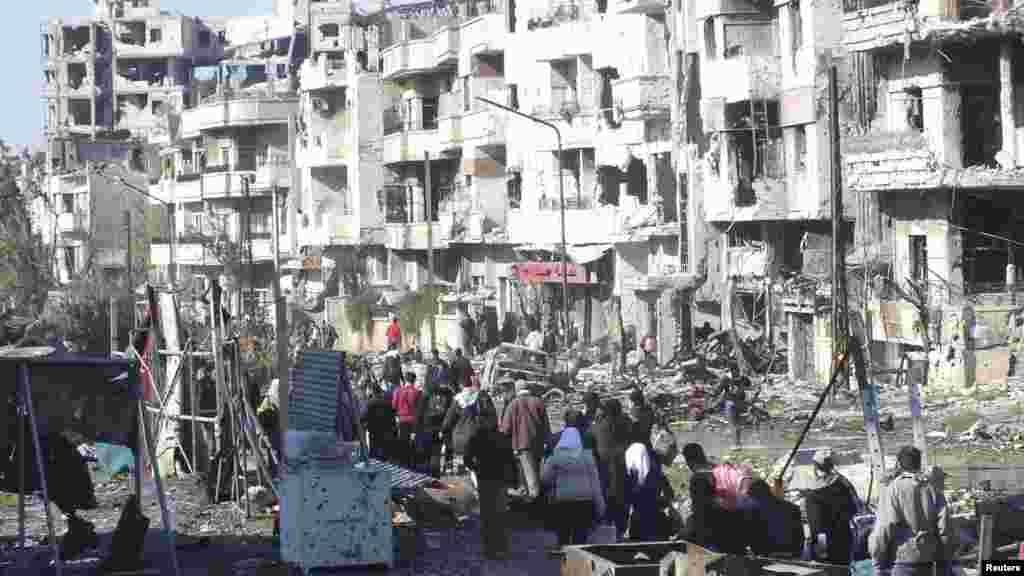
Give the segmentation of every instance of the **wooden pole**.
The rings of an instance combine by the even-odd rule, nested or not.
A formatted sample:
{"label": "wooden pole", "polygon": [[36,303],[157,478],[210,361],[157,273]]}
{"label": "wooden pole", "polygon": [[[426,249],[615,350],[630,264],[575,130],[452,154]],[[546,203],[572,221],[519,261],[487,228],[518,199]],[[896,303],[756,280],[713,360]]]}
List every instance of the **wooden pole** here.
{"label": "wooden pole", "polygon": [[[433,294],[434,274],[434,258],[432,225],[433,221],[433,196],[431,179],[430,156],[429,152],[425,152],[424,168],[425,170],[425,185],[427,224],[427,286],[428,294]],[[429,328],[429,342],[430,350],[435,349],[435,341],[436,336],[435,322],[436,302],[433,302],[428,316]]]}
{"label": "wooden pole", "polygon": [[878,388],[868,380],[866,364],[861,344],[857,338],[851,337],[849,344],[849,352],[854,364],[854,368],[862,403],[864,426],[868,439],[868,444],[873,474],[872,484],[879,484],[885,473],[885,463],[879,428],[879,407]]}
{"label": "wooden pole", "polygon": [[[278,194],[278,189],[275,184],[272,197],[272,246],[274,269],[272,288],[275,310],[275,336],[277,375],[279,382],[279,432],[281,436],[279,445],[283,448],[285,444],[285,435],[287,430],[288,414],[289,380],[288,330],[285,303],[281,295],[280,282],[280,214]],[[294,130],[290,130],[289,135],[290,141],[295,138]],[[289,123],[294,124],[295,120],[293,116]],[[294,148],[294,142],[290,142],[290,147]]]}

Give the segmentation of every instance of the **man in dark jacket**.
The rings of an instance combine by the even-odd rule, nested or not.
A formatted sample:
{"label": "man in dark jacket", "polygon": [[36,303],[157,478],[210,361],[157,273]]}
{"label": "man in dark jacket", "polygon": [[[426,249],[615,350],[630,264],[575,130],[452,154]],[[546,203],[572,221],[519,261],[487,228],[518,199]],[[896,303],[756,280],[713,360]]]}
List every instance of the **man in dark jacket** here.
{"label": "man in dark jacket", "polygon": [[655,422],[655,416],[653,411],[649,405],[647,405],[643,392],[640,388],[635,388],[631,393],[629,398],[630,404],[630,417],[632,421],[631,443],[640,443],[651,446],[651,432]]}
{"label": "man in dark jacket", "polygon": [[470,439],[479,427],[497,427],[497,414],[493,402],[488,393],[472,386],[465,386],[455,397],[444,420],[443,429],[452,435],[452,452],[464,456]]}
{"label": "man in dark jacket", "polygon": [[463,352],[461,348],[456,348],[454,352],[455,357],[451,364],[451,385],[454,390],[459,390],[468,385],[468,380],[472,371],[472,367],[468,359],[464,357]]}
{"label": "man in dark jacket", "polygon": [[592,425],[591,432],[593,436],[599,471],[605,493],[606,507],[606,519],[615,524],[620,538],[626,531],[625,500],[625,453],[629,445],[632,432],[631,422],[623,413],[621,403],[616,398],[606,399],[602,406],[601,417]]}
{"label": "man in dark jacket", "polygon": [[444,420],[451,405],[452,395],[447,385],[436,385],[425,387],[419,396],[417,411],[415,442],[418,468],[436,477],[440,477],[441,467],[441,451],[443,440],[443,428]]}
{"label": "man in dark jacket", "polygon": [[371,457],[384,461],[390,461],[394,457],[396,434],[396,415],[388,395],[383,389],[378,389],[372,399],[367,403],[365,412],[362,417],[362,422],[370,437],[370,451]]}
{"label": "man in dark jacket", "polygon": [[514,458],[510,440],[492,425],[481,425],[470,437],[465,455],[466,466],[475,473],[480,509],[482,547],[487,559],[505,559],[508,553],[509,539],[506,516],[507,506],[507,489],[509,477],[508,469]]}
{"label": "man in dark jacket", "polygon": [[551,433],[550,425],[544,401],[532,393],[528,383],[519,379],[515,385],[516,397],[508,406],[503,415],[500,428],[501,432],[510,436],[512,441],[512,447],[518,460],[528,493],[528,500],[534,502],[540,495],[540,465],[544,452],[545,444]]}
{"label": "man in dark jacket", "polygon": [[577,427],[581,434],[588,433],[597,416],[597,413],[600,407],[600,397],[594,392],[586,392],[583,396],[583,411],[577,416]]}
{"label": "man in dark jacket", "polygon": [[[835,564],[849,564],[852,554],[853,534],[851,526],[852,519],[859,511],[860,503],[855,489],[846,477],[836,470],[832,450],[823,448],[816,451],[813,458],[816,486],[805,495],[805,503],[806,513],[811,533],[813,557],[817,561]],[[819,546],[819,540],[824,536],[824,546]]]}

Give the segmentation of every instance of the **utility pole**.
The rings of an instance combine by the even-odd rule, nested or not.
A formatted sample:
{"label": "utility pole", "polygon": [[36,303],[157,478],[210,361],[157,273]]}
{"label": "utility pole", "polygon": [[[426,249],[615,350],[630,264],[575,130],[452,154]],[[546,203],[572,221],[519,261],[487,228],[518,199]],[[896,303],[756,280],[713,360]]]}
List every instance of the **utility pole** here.
{"label": "utility pole", "polygon": [[[842,162],[840,146],[837,67],[833,64],[830,69],[828,91],[829,103],[831,170],[832,267],[832,345],[833,371],[842,370],[842,366],[837,365],[837,359],[847,351],[847,329],[844,243],[842,173]],[[848,389],[850,385],[844,376],[839,382]],[[839,387],[835,386],[833,392],[833,400]]]}
{"label": "utility pole", "polygon": [[[278,196],[277,178],[275,178],[272,196],[272,248],[274,268],[272,287],[275,311],[275,340],[277,375],[279,382],[279,411],[280,447],[285,445],[285,436],[288,430],[289,369],[288,324],[284,300],[281,293],[280,278],[280,233],[281,213]],[[293,112],[289,117],[289,149],[291,158],[295,158],[296,144],[296,118]],[[298,174],[294,163],[292,163],[291,193],[295,194],[299,183]],[[292,201],[289,206],[295,206]]]}
{"label": "utility pole", "polygon": [[[428,294],[432,299],[433,295],[434,273],[434,258],[432,225],[433,219],[433,198],[431,178],[430,157],[429,152],[425,152],[424,168],[425,172],[424,180],[427,222],[427,288]],[[429,328],[429,338],[430,351],[435,348],[435,323],[436,301],[431,303],[430,312],[428,316]]]}

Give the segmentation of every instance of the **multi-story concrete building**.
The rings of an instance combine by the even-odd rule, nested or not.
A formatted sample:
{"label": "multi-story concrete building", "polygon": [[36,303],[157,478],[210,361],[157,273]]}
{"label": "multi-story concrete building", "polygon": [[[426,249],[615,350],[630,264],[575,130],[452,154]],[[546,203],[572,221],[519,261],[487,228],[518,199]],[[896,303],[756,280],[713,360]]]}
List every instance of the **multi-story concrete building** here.
{"label": "multi-story concrete building", "polygon": [[[857,229],[859,256],[873,273],[867,328],[875,364],[897,364],[903,352],[928,351],[931,383],[1004,382],[1011,369],[1019,322],[1013,322],[1016,287],[1020,281],[1020,201],[1012,194],[1024,185],[1021,115],[1019,26],[1022,18],[1004,2],[897,2],[848,0],[843,18],[844,42],[852,57],[851,79],[855,133],[844,140],[845,180],[861,211]],[[928,310],[924,318],[904,294]]]}
{"label": "multi-story concrete building", "polygon": [[733,2],[687,2],[689,29],[697,56],[700,102],[700,157],[694,167],[700,190],[703,219],[713,227],[711,240],[717,248],[709,253],[706,284],[697,297],[721,305],[722,326],[752,330],[788,348],[791,378],[807,381],[828,379],[831,367],[828,315],[814,312],[829,295],[831,229],[830,180],[831,167],[827,92],[828,70],[840,41],[839,10],[828,3],[789,1],[769,3],[740,0]]}
{"label": "multi-story concrete building", "polygon": [[[330,258],[321,262],[340,262],[342,267],[351,269],[355,260],[374,263],[387,261],[383,241],[383,213],[377,202],[381,171],[376,149],[381,133],[382,86],[379,71],[378,28],[354,12],[349,1],[313,2],[305,7],[305,17],[310,20],[310,41],[300,70],[301,110],[297,132],[295,161],[304,184],[303,193],[297,202],[298,221],[297,240],[299,250],[305,253],[326,255]],[[341,286],[340,278],[322,267],[318,270],[305,270],[305,293],[311,296],[323,290],[332,295],[339,290],[355,291],[355,286]],[[386,277],[381,267],[370,265],[368,271],[379,271],[378,279]],[[332,277],[338,285],[328,286]]]}
{"label": "multi-story concrete building", "polygon": [[[152,245],[150,262],[166,275],[168,266],[176,266],[179,279],[226,275],[237,311],[243,291],[254,295],[253,305],[268,304],[272,279],[273,198],[287,198],[293,186],[289,126],[299,109],[293,73],[298,60],[292,49],[298,34],[289,13],[264,17],[233,18],[211,23],[223,45],[223,58],[215,64],[195,67],[192,71],[195,92],[180,117],[171,145],[161,151],[160,182],[151,189],[153,194],[173,206],[176,242]],[[287,254],[294,225],[288,209],[281,205],[281,250]]]}
{"label": "multi-story concrete building", "polygon": [[[44,117],[47,140],[46,217],[40,224],[45,240],[57,243],[57,273],[60,278],[72,278],[85,262],[103,262],[111,267],[125,260],[116,254],[125,250],[125,241],[115,240],[110,231],[123,228],[118,223],[124,207],[138,205],[143,198],[125,186],[121,178],[144,190],[151,170],[155,175],[156,163],[150,144],[167,143],[190,94],[192,63],[218,56],[218,41],[202,23],[189,18],[162,13],[155,1],[126,3],[122,0],[96,1],[94,17],[49,20],[42,31],[42,52],[44,63]],[[97,176],[94,169],[113,164],[106,176]],[[138,213],[135,219],[141,231],[144,217]],[[97,259],[89,255],[90,251],[102,255]]]}
{"label": "multi-story concrete building", "polygon": [[[564,190],[568,253],[581,272],[569,287],[575,327],[591,340],[601,339],[618,319],[613,302],[621,302],[621,315],[626,328],[634,327],[636,344],[645,334],[658,337],[660,360],[667,361],[688,336],[688,297],[678,297],[692,283],[692,247],[679,218],[689,212],[689,198],[672,158],[672,105],[679,100],[673,84],[679,73],[670,67],[670,31],[664,4],[659,2],[520,2],[515,5],[514,29],[509,44],[507,73],[513,101],[520,110],[557,126],[562,138],[562,157],[558,156],[557,141],[551,128],[524,119],[508,117],[509,164],[516,167],[517,205],[509,209],[509,240],[541,259],[552,259],[560,249],[560,182]],[[557,287],[557,273],[549,279]]]}

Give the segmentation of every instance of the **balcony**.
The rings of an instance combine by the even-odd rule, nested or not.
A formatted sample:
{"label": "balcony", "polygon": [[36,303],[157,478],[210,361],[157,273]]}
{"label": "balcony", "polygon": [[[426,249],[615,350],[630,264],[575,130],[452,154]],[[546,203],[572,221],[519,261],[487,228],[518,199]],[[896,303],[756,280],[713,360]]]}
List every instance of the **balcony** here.
{"label": "balcony", "polygon": [[481,54],[504,52],[507,41],[506,16],[501,13],[489,13],[466,21],[461,25],[460,38],[461,48],[470,56]]}
{"label": "balcony", "polygon": [[194,108],[182,112],[180,129],[182,138],[193,138],[199,136],[201,131],[220,128],[239,127],[273,124],[287,124],[289,115],[298,111],[298,97],[261,96],[257,95],[237,95],[217,97],[206,101]]}
{"label": "balcony", "polygon": [[622,120],[645,120],[669,116],[672,93],[671,78],[664,75],[644,75],[612,81],[612,92]]}
{"label": "balcony", "polygon": [[[175,244],[173,264],[192,266],[204,266],[221,267],[223,263],[212,250],[197,242]],[[257,238],[252,240],[252,253],[254,262],[266,262],[272,260],[273,245],[270,238]],[[166,266],[172,264],[170,245],[166,243],[155,244],[150,245],[150,263],[155,266]]]}
{"label": "balcony", "polygon": [[438,129],[431,130],[415,130],[398,132],[384,136],[381,140],[381,161],[386,164],[423,161],[425,152],[429,152],[437,158],[444,147],[442,144]]}
{"label": "balcony", "polygon": [[309,167],[343,165],[356,159],[353,150],[354,135],[351,129],[351,111],[346,110],[335,115],[330,126],[323,123],[313,123],[304,140],[305,145],[299,144],[296,151],[296,164],[301,167]]}
{"label": "balcony", "polygon": [[[419,222],[415,223],[386,223],[387,234],[386,243],[387,248],[394,250],[424,250],[428,249],[427,236],[427,222]],[[451,229],[440,222],[431,222],[432,241],[435,248],[447,246],[450,236]]]}
{"label": "balcony", "polygon": [[191,173],[184,173],[178,176],[176,182],[170,182],[171,193],[168,201],[181,202],[194,202],[206,199],[229,198],[239,198],[243,196],[242,179],[255,175],[255,180],[249,187],[250,195],[270,194],[275,185],[283,190],[291,187],[291,171],[284,167],[264,166],[256,170],[230,170],[212,173],[212,166],[205,174]]}
{"label": "balcony", "polygon": [[665,13],[667,3],[663,0],[614,0],[610,3],[609,12],[616,14],[644,14],[653,15]]}
{"label": "balcony", "polygon": [[739,247],[729,247],[727,254],[727,273],[729,277],[766,277],[768,270],[768,252],[764,247],[752,246],[743,246]]}
{"label": "balcony", "polygon": [[458,59],[458,29],[453,27],[446,27],[439,30],[427,38],[403,41],[391,46],[382,52],[383,62],[382,76],[384,80],[393,80],[431,73],[435,69],[443,66],[456,64]]}
{"label": "balcony", "polygon": [[83,234],[88,232],[89,219],[84,212],[66,212],[58,215],[57,220],[57,225],[58,231],[62,234]]}
{"label": "balcony", "polygon": [[754,99],[775,99],[779,97],[780,89],[780,67],[778,58],[768,55],[738,55],[707,63],[702,69],[702,99],[722,98],[728,103],[739,102]]}
{"label": "balcony", "polygon": [[347,67],[344,59],[329,59],[322,53],[317,60],[306,59],[300,69],[300,85],[302,91],[312,91],[345,86],[347,82]]}
{"label": "balcony", "polygon": [[903,42],[905,36],[910,26],[916,27],[913,16],[905,10],[903,2],[893,1],[884,4],[860,10],[848,11],[843,14],[843,41],[847,49],[851,51],[866,51]]}
{"label": "balcony", "polygon": [[179,42],[173,42],[169,41],[153,43],[147,43],[143,45],[135,44],[131,44],[115,41],[114,43],[116,56],[120,59],[149,59],[166,58],[185,57],[187,52],[184,46]]}
{"label": "balcony", "polygon": [[[567,241],[573,244],[598,244],[607,243],[609,238],[619,233],[622,228],[622,216],[616,206],[605,206],[597,208],[582,210],[565,210]],[[561,242],[561,219],[559,210],[531,210],[510,210],[508,218],[508,237],[512,243],[521,244],[554,245]]]}

